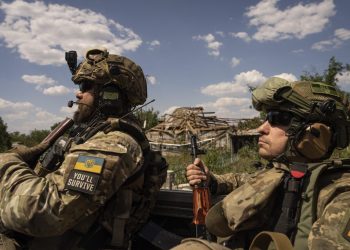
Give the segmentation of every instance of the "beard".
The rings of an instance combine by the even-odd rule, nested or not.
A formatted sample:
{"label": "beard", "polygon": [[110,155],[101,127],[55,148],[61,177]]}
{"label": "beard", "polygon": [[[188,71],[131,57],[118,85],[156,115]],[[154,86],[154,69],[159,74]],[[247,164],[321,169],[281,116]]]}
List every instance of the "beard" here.
{"label": "beard", "polygon": [[94,113],[96,109],[94,106],[90,106],[83,104],[79,104],[78,108],[75,112],[73,116],[73,119],[76,124],[86,123],[87,122],[92,118],[92,114]]}

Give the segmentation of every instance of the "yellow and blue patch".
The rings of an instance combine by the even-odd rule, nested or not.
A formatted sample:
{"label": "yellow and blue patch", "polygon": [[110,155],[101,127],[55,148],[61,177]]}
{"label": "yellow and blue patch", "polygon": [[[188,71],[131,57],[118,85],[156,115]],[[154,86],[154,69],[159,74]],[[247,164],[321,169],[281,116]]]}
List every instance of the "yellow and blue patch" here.
{"label": "yellow and blue patch", "polygon": [[102,171],[104,160],[105,159],[97,157],[91,156],[79,155],[79,156],[76,163],[74,167],[75,170],[81,170],[79,171],[89,172],[93,173],[100,174]]}
{"label": "yellow and blue patch", "polygon": [[77,160],[74,166],[74,169],[70,172],[67,180],[65,186],[65,188],[88,194],[94,194],[96,190],[102,170],[104,162],[104,158],[95,157],[93,156],[79,155]]}

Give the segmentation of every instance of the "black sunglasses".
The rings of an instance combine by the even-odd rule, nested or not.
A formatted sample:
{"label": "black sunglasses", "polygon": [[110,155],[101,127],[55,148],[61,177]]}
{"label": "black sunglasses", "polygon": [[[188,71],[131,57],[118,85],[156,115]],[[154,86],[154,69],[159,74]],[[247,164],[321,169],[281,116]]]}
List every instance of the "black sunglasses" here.
{"label": "black sunglasses", "polygon": [[293,117],[293,115],[289,112],[285,111],[271,110],[273,111],[268,111],[267,115],[266,113],[266,117],[265,122],[266,120],[271,124],[269,125],[276,126],[280,125],[283,126],[288,126],[290,123]]}
{"label": "black sunglasses", "polygon": [[93,84],[90,82],[83,82],[78,84],[79,86],[79,90],[83,93],[89,91],[93,89]]}

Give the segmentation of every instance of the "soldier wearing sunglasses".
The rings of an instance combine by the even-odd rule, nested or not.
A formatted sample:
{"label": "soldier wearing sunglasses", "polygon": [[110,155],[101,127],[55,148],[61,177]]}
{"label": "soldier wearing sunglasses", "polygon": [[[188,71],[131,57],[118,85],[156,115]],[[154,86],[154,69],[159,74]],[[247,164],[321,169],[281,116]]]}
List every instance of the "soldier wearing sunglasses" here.
{"label": "soldier wearing sunglasses", "polygon": [[[350,141],[349,101],[347,96],[334,86],[324,83],[304,81],[291,82],[275,77],[269,79],[252,92],[253,105],[257,110],[266,112],[266,120],[257,129],[260,134],[258,144],[260,156],[268,161],[270,167],[243,178],[239,174],[213,175],[201,160],[197,159],[187,167],[187,179],[192,186],[206,180],[213,194],[224,193],[228,194],[225,198],[210,209],[206,219],[207,230],[221,241],[221,245],[200,239],[188,239],[174,249],[249,249],[267,249],[270,243],[275,245],[276,249],[350,249],[350,159],[330,159],[334,149],[345,149]],[[199,167],[205,167],[206,173],[201,172]]]}

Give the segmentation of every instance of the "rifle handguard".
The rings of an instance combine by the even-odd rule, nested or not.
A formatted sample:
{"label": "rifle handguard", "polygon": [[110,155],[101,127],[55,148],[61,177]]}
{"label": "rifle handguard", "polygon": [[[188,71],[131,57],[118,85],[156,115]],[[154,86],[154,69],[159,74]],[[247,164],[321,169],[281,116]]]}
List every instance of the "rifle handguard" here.
{"label": "rifle handguard", "polygon": [[208,188],[204,187],[195,187],[193,191],[193,210],[194,214],[193,223],[196,225],[205,225],[205,218],[210,208],[210,201],[209,192]]}

